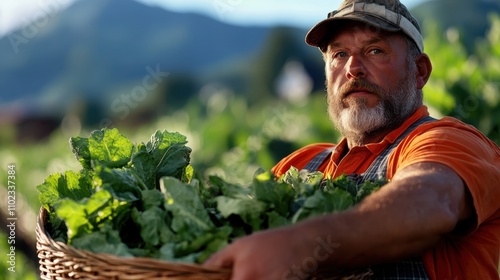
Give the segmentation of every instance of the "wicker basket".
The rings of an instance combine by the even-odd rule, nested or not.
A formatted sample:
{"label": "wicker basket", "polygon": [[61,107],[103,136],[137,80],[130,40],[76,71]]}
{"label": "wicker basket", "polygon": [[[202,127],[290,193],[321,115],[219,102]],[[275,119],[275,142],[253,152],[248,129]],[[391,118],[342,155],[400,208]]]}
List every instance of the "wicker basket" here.
{"label": "wicker basket", "polygon": [[[205,268],[200,265],[174,262],[169,262],[147,258],[126,258],[108,254],[94,253],[87,251],[76,249],[66,244],[53,240],[45,230],[45,226],[47,211],[42,207],[37,218],[36,234],[38,255],[40,268],[40,279],[99,279],[148,280],[166,279],[173,280],[225,280],[229,279],[231,274],[230,270],[224,269],[214,270]],[[347,280],[368,280],[371,276],[371,271],[367,270],[346,276],[315,277],[312,279]]]}
{"label": "wicker basket", "polygon": [[224,280],[229,279],[230,271],[226,270],[211,270],[198,265],[173,262],[168,262],[147,258],[124,258],[109,254],[99,254],[76,249],[64,243],[55,241],[51,238],[45,230],[46,212],[42,207],[38,216],[36,229],[37,249],[40,267],[41,279],[98,279],[151,280],[161,279],[184,280]]}

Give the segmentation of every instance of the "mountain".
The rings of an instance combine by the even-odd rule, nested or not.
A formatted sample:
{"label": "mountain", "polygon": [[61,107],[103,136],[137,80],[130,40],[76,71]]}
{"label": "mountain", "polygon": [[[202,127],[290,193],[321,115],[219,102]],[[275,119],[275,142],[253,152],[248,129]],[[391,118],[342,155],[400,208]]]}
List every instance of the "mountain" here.
{"label": "mountain", "polygon": [[142,83],[142,79],[153,70],[171,74],[176,73],[188,73],[192,75],[206,75],[220,67],[238,63],[242,65],[248,62],[263,44],[269,32],[269,28],[261,27],[243,27],[226,24],[208,17],[191,13],[175,13],[160,8],[147,6],[131,0],[81,0],[59,13],[47,15],[46,25],[40,26],[35,22],[0,39],[0,104],[8,104],[14,101],[31,104],[68,103],[77,98],[99,100],[107,93],[127,84]]}

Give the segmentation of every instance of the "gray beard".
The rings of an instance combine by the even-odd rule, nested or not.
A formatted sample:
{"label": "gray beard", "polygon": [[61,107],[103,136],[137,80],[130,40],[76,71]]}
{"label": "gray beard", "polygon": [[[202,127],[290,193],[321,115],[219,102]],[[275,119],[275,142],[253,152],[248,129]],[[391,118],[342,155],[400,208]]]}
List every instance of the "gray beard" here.
{"label": "gray beard", "polygon": [[[407,78],[399,82],[393,90],[385,91],[379,87],[374,85],[369,89],[379,95],[380,101],[375,107],[371,108],[367,107],[367,101],[363,99],[351,99],[343,100],[340,98],[341,94],[332,94],[328,88],[329,104],[328,109],[330,118],[335,126],[341,133],[345,137],[353,143],[360,145],[364,144],[365,140],[379,131],[394,129],[401,125],[422,103],[422,95],[417,93],[417,89],[414,71],[409,71]],[[338,96],[339,98],[333,99]]]}

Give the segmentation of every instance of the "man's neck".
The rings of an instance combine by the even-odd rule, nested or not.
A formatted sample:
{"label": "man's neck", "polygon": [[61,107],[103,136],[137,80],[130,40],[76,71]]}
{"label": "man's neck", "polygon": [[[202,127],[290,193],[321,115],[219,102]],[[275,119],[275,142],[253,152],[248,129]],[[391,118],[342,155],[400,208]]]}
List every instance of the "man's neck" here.
{"label": "man's neck", "polygon": [[374,131],[363,133],[358,134],[344,135],[347,141],[347,145],[348,149],[352,149],[354,147],[358,146],[362,146],[373,143],[377,143],[383,140],[385,136],[398,127],[403,123],[394,123],[391,125]]}
{"label": "man's neck", "polygon": [[380,141],[384,138],[387,133],[383,134],[369,135],[355,135],[357,136],[350,135],[348,138],[346,135],[348,149],[352,149],[354,147],[359,146],[363,146],[371,143],[375,143]]}

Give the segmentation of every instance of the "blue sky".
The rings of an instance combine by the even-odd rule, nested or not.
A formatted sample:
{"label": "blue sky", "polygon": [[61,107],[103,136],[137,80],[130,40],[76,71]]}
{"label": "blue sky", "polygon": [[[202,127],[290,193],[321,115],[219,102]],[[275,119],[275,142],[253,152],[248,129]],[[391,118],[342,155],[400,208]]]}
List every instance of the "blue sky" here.
{"label": "blue sky", "polygon": [[[317,21],[326,17],[327,13],[336,9],[342,1],[340,0],[232,0],[141,0],[139,1],[153,5],[158,5],[179,11],[198,11],[212,16],[224,21],[241,24],[269,24],[284,23],[291,25],[302,27],[309,27]],[[401,0],[409,9],[425,0]]]}
{"label": "blue sky", "polygon": [[[244,25],[257,25],[284,24],[307,28],[326,16],[327,13],[337,8],[342,0],[136,0],[147,4],[164,7],[171,10],[178,11],[189,11],[203,13],[225,22]],[[49,10],[58,12],[77,0],[0,0],[0,36],[4,35],[28,22],[32,22],[38,19],[43,20],[44,11]],[[409,8],[410,8],[426,0],[400,0]]]}

